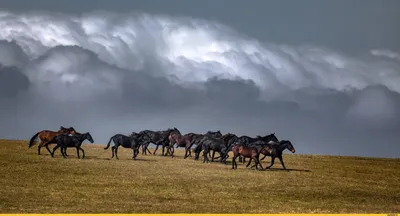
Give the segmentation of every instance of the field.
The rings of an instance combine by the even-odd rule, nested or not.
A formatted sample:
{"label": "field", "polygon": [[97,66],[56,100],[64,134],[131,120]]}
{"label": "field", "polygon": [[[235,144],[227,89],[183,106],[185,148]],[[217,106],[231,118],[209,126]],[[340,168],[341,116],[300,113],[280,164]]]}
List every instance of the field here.
{"label": "field", "polygon": [[[110,160],[111,150],[103,150],[104,145],[83,144],[87,158],[82,160],[77,159],[75,149],[68,149],[69,158],[64,160],[58,150],[52,159],[46,150],[42,148],[42,155],[36,155],[37,145],[29,149],[26,141],[0,140],[0,213],[396,213],[400,212],[400,159],[391,159],[305,155],[293,154],[286,150],[284,160],[289,171],[283,171],[278,159],[272,170],[260,171],[250,169],[239,163],[237,170],[231,170],[230,158],[227,165],[218,163],[204,164],[191,158],[183,160],[183,151],[176,150],[177,157],[173,158],[159,156],[160,151],[154,156],[139,155],[136,161],[131,160],[131,151],[123,148],[119,152],[119,160]],[[270,157],[263,161],[264,166],[269,163]]]}

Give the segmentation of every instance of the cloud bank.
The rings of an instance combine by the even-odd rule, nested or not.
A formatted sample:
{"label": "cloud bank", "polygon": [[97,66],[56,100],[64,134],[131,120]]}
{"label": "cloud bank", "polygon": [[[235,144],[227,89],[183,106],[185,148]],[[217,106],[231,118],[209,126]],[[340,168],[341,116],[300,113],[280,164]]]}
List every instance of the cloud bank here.
{"label": "cloud bank", "polygon": [[279,138],[291,140],[299,153],[371,156],[384,157],[399,157],[400,121],[400,55],[386,49],[376,49],[362,56],[351,56],[323,47],[301,46],[297,47],[254,40],[220,23],[186,17],[173,17],[138,13],[120,14],[102,11],[76,15],[42,12],[14,13],[0,10],[0,119],[0,137],[7,138],[27,139],[41,129],[57,129],[60,125],[73,127],[82,132],[91,131],[96,143],[104,143],[115,133],[128,133],[145,129],[157,130],[176,126],[183,132],[203,132],[216,129],[241,135],[253,135],[275,132]]}

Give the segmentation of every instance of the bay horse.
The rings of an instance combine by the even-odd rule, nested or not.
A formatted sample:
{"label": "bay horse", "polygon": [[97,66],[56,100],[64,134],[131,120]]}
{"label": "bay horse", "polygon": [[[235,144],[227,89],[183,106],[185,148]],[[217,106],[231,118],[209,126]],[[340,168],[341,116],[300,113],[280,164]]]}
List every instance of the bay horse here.
{"label": "bay horse", "polygon": [[164,156],[165,147],[167,147],[169,143],[169,136],[171,132],[179,130],[178,129],[174,127],[175,128],[170,128],[166,130],[162,131],[158,131],[146,130],[139,132],[146,134],[149,138],[149,140],[144,142],[142,145],[142,153],[148,151],[151,153],[148,149],[149,144],[152,143],[156,145],[156,149],[154,150],[153,155],[155,155],[155,154],[161,144],[162,146],[162,156]]}
{"label": "bay horse", "polygon": [[63,158],[66,158],[66,151],[68,147],[75,147],[77,151],[77,156],[80,160],[80,157],[79,150],[81,150],[83,155],[82,158],[83,160],[85,157],[85,153],[81,146],[84,140],[88,140],[89,142],[93,143],[94,141],[90,133],[88,132],[86,133],[82,133],[84,134],[79,133],[72,135],[63,134],[59,135],[54,138],[56,142],[57,145],[54,147],[52,152],[51,153],[51,157],[54,157],[54,153],[58,148],[62,148],[60,150],[62,154]]}
{"label": "bay horse", "polygon": [[112,140],[114,144],[116,145],[112,146],[112,157],[110,158],[114,158],[114,153],[117,160],[118,158],[118,150],[119,146],[121,146],[125,148],[131,148],[133,152],[133,156],[132,159],[136,160],[136,158],[139,153],[139,149],[142,140],[148,138],[147,135],[134,133],[135,134],[131,134],[131,136],[127,136],[122,134],[117,134],[111,137],[107,145],[103,150],[107,150],[110,146]]}
{"label": "bay horse", "polygon": [[[184,159],[188,158],[186,157],[191,157],[191,147],[195,144],[196,144],[200,143],[203,137],[203,135],[194,133],[189,133],[182,136],[179,131],[175,131],[171,133],[169,137],[170,145],[169,143],[170,148],[174,148],[173,147],[176,143],[177,147],[177,148],[182,147],[186,148],[185,149],[185,154]],[[173,158],[173,153],[174,151],[173,150],[171,155]]]}
{"label": "bay horse", "polygon": [[271,165],[265,168],[267,169],[271,168],[274,164],[275,158],[279,158],[283,168],[286,170],[286,168],[283,161],[282,154],[285,149],[287,149],[291,151],[293,153],[295,153],[295,149],[292,144],[289,140],[282,140],[277,143],[267,144],[262,150],[262,152],[265,156],[260,160],[263,160],[266,156],[270,156],[271,158]]}
{"label": "bay horse", "polygon": [[34,142],[37,137],[39,137],[40,141],[39,145],[38,146],[38,155],[40,155],[40,151],[42,147],[46,147],[46,148],[51,155],[51,151],[48,146],[50,144],[56,144],[56,141],[53,139],[57,136],[63,134],[77,134],[76,130],[72,127],[66,128],[62,126],[61,126],[59,130],[58,131],[44,130],[38,132],[30,139],[29,144],[29,148],[30,148],[35,144]]}
{"label": "bay horse", "polygon": [[[268,142],[272,141],[275,142],[279,142],[278,138],[275,135],[275,133],[271,133],[271,134],[264,136],[258,136],[255,138],[254,138],[247,136],[243,136],[239,137],[237,142],[240,144],[247,146],[248,144],[253,143],[257,141],[261,141]],[[245,158],[241,159],[243,158],[240,156],[239,157],[239,162],[245,163]]]}
{"label": "bay horse", "polygon": [[[232,164],[232,169],[237,169],[237,167],[236,158],[240,156],[241,155],[244,157],[249,157],[255,161],[255,165],[254,164],[251,168],[255,166],[257,167],[255,168],[258,169],[258,164],[263,170],[263,168],[259,159],[259,152],[257,148],[256,147],[252,147],[236,144],[234,144],[232,148],[233,155]],[[248,165],[245,166],[247,167],[249,167],[251,160]]]}

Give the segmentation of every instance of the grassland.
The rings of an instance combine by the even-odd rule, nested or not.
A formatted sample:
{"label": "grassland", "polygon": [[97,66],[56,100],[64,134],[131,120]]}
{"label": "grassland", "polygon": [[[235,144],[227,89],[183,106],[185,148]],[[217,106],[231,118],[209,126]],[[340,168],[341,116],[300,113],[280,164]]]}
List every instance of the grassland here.
{"label": "grassland", "polygon": [[[36,145],[29,150],[25,141],[0,140],[0,213],[391,213],[400,212],[400,159],[384,159],[353,157],[342,157],[288,154],[283,157],[289,171],[282,171],[279,160],[274,164],[275,169],[264,171],[251,170],[240,164],[237,170],[231,170],[231,166],[218,163],[207,164],[191,159],[183,159],[183,151],[175,151],[178,157],[145,156],[139,155],[139,160],[132,161],[130,149],[119,150],[120,160],[110,160],[111,152],[103,150],[104,145],[83,145],[87,158],[82,160],[77,159],[75,149],[68,149],[69,159],[63,159],[58,151],[55,158],[51,158],[45,149],[41,150],[44,155],[36,155]],[[263,161],[264,167],[268,161]]]}

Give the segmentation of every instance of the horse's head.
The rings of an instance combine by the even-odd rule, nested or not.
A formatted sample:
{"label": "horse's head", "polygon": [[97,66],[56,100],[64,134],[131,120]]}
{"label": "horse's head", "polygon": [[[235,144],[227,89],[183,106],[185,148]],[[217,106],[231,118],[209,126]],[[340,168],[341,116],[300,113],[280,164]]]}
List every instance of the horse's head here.
{"label": "horse's head", "polygon": [[58,132],[65,133],[69,133],[69,130],[66,128],[62,126],[60,126],[60,130],[59,128]]}
{"label": "horse's head", "polygon": [[264,138],[268,139],[268,141],[280,142],[279,141],[278,139],[275,135],[275,133],[272,133],[268,135]]}
{"label": "horse's head", "polygon": [[89,142],[94,143],[94,141],[90,133],[88,132],[83,134],[84,138],[88,140]]}
{"label": "horse's head", "polygon": [[209,135],[215,138],[223,137],[222,136],[222,132],[221,134],[220,130],[216,131],[209,131],[205,134],[208,135]]}
{"label": "horse's head", "polygon": [[181,132],[175,127],[172,129],[171,129],[170,133],[174,133],[180,135],[181,135]]}
{"label": "horse's head", "polygon": [[295,153],[295,149],[292,144],[289,140],[283,140],[279,143],[281,143],[281,145],[285,145],[285,147],[293,153]]}
{"label": "horse's head", "polygon": [[72,127],[70,127],[66,130],[68,130],[70,134],[77,134],[78,132]]}

